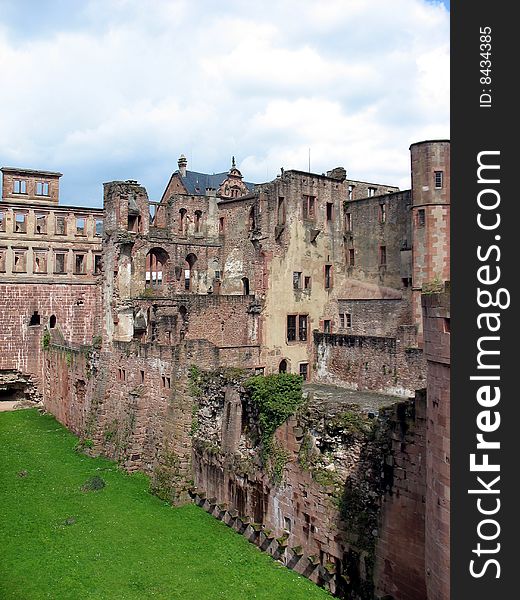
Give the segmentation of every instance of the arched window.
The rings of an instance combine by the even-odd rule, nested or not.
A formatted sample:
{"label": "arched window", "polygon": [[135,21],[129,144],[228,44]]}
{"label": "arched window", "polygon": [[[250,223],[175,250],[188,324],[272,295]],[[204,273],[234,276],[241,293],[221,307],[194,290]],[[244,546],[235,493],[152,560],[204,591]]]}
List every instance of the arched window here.
{"label": "arched window", "polygon": [[198,210],[196,210],[194,214],[195,214],[195,219],[194,223],[195,227],[195,233],[199,233],[201,231],[202,217],[202,211]]}
{"label": "arched window", "polygon": [[288,368],[287,361],[284,359],[280,361],[279,366],[279,373],[286,373],[287,371],[287,366]]}
{"label": "arched window", "polygon": [[51,315],[49,322],[49,328],[51,329],[55,328],[57,320],[56,316],[55,315]]}
{"label": "arched window", "polygon": [[163,249],[155,248],[150,250],[146,257],[146,287],[160,287],[165,281],[164,272],[164,268],[169,256]]}
{"label": "arched window", "polygon": [[189,253],[186,258],[187,268],[185,268],[185,275],[184,279],[185,283],[184,288],[186,291],[190,291],[192,287],[192,273],[193,267],[197,260],[197,256],[193,253]]}
{"label": "arched window", "polygon": [[244,295],[249,295],[250,291],[249,280],[247,277],[243,277],[245,278],[242,278],[243,287],[243,291]]}
{"label": "arched window", "polygon": [[186,215],[187,211],[184,207],[179,210],[179,231],[180,235],[186,235]]}

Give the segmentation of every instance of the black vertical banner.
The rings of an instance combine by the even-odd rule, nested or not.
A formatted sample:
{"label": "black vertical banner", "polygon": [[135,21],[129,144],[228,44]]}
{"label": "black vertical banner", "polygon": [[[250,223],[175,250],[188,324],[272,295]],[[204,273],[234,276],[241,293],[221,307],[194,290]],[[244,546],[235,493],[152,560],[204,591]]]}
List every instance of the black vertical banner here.
{"label": "black vertical banner", "polygon": [[520,504],[513,489],[519,480],[517,461],[520,452],[519,409],[520,401],[518,387],[513,385],[514,372],[520,374],[519,350],[515,345],[520,329],[520,322],[515,314],[518,303],[512,287],[520,272],[519,198],[513,189],[513,179],[519,177],[518,151],[513,152],[513,140],[519,128],[517,112],[512,109],[518,52],[514,4],[505,1],[455,0],[451,5],[451,125],[452,147],[451,190],[452,323],[451,332],[452,379],[451,398],[451,599],[498,600],[515,597],[515,581],[518,573],[516,536]]}

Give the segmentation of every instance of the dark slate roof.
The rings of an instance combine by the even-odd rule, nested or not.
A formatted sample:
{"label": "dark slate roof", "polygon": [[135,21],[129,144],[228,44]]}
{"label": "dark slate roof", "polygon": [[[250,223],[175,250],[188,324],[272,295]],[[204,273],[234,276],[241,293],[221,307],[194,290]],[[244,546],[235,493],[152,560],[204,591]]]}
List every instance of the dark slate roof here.
{"label": "dark slate roof", "polygon": [[[186,189],[189,194],[200,194],[204,195],[207,188],[212,188],[218,190],[223,181],[228,178],[228,172],[219,173],[210,175],[210,174],[201,173],[187,170],[186,177],[180,178]],[[255,184],[249,182],[244,182],[250,192]],[[177,170],[175,174],[179,174]]]}

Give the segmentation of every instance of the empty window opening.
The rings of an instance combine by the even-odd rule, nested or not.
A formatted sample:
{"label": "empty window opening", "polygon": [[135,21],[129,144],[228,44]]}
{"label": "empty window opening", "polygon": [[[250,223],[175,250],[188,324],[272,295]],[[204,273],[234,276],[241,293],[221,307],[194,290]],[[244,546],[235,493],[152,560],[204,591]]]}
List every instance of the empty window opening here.
{"label": "empty window opening", "polygon": [[419,209],[417,215],[417,223],[418,227],[424,227],[426,218],[425,215],[425,209]]}
{"label": "empty window opening", "polygon": [[65,235],[66,233],[66,226],[65,217],[63,216],[56,216],[55,225],[55,234],[58,235]]}
{"label": "empty window opening", "polygon": [[78,217],[80,218],[76,218],[76,235],[81,236],[82,236],[86,235],[86,231],[85,227],[86,219],[82,217]]}
{"label": "empty window opening", "polygon": [[94,274],[96,275],[101,274],[102,270],[102,255],[98,254],[94,254]]}
{"label": "empty window opening", "polygon": [[249,280],[247,277],[243,277],[245,278],[242,278],[243,290],[243,294],[245,295],[249,295],[250,293],[250,285]]}
{"label": "empty window opening", "polygon": [[379,220],[381,224],[384,224],[386,221],[386,204],[383,203],[379,205]]}
{"label": "empty window opening", "polygon": [[47,252],[34,252],[34,260],[33,269],[34,273],[47,273]]}
{"label": "empty window opening", "polygon": [[195,214],[195,219],[194,223],[195,229],[195,233],[200,233],[201,231],[202,217],[202,211],[198,210],[196,210],[194,214]]}
{"label": "empty window opening", "polygon": [[326,202],[326,218],[327,222],[329,222],[333,220],[333,203]]}
{"label": "empty window opening", "polygon": [[[141,216],[139,215],[129,215],[128,218],[128,231],[135,233],[138,233],[142,231],[141,220]],[[97,233],[96,231],[96,235],[100,235]],[[97,228],[97,224],[96,222],[96,226]]]}
{"label": "empty window opening", "polygon": [[6,249],[0,249],[0,272],[5,273],[6,269]]}
{"label": "empty window opening", "polygon": [[6,226],[5,213],[1,211],[0,212],[0,232],[5,232],[6,230]]}
{"label": "empty window opening", "polygon": [[352,217],[351,213],[345,213],[345,231],[350,232],[352,231]]}
{"label": "empty window opening", "polygon": [[278,200],[277,217],[277,224],[280,225],[285,225],[286,217],[285,199],[281,196]]}
{"label": "empty window opening", "polygon": [[435,180],[435,188],[440,190],[443,186],[443,171],[436,171],[434,172]]}
{"label": "empty window opening", "polygon": [[33,315],[30,317],[29,326],[37,326],[41,324],[41,318],[38,312],[39,311],[34,311]]}
{"label": "empty window opening", "polygon": [[65,267],[65,261],[66,257],[65,253],[56,253],[54,257],[54,272],[57,274],[61,274],[66,272]]}
{"label": "empty window opening", "polygon": [[368,196],[369,197],[374,197],[376,194],[377,188],[372,187],[368,187],[368,192],[367,190]]}
{"label": "empty window opening", "polygon": [[45,234],[47,233],[47,229],[46,225],[47,221],[47,216],[43,214],[36,214],[35,217],[35,233],[38,234]]}
{"label": "empty window opening", "polygon": [[331,289],[332,285],[332,265],[325,265],[325,289]]}
{"label": "empty window opening", "polygon": [[179,234],[183,236],[187,235],[186,234],[187,226],[186,227],[187,221],[186,217],[187,211],[184,207],[179,210]]}
{"label": "empty window opening", "polygon": [[451,333],[451,328],[450,319],[449,317],[443,319],[444,331],[446,333]]}
{"label": "empty window opening", "polygon": [[225,231],[225,219],[224,217],[220,217],[219,220],[219,234],[223,235]]}
{"label": "empty window opening", "polygon": [[95,222],[95,236],[102,236],[103,230],[103,220],[101,219],[96,219]]}
{"label": "empty window opening", "polygon": [[47,182],[37,182],[36,185],[36,195],[41,196],[49,196],[49,183]]}
{"label": "empty window opening", "polygon": [[27,184],[26,180],[19,180],[15,179],[13,182],[13,193],[18,194],[26,194],[27,192]]}
{"label": "empty window opening", "polygon": [[288,368],[287,361],[284,359],[282,359],[279,364],[279,373],[286,373],[287,371],[287,366]]}
{"label": "empty window opening", "polygon": [[348,250],[348,262],[349,266],[353,267],[355,264],[355,250],[351,248],[351,249]]}
{"label": "empty window opening", "polygon": [[16,213],[15,216],[15,232],[18,233],[26,233],[27,229],[27,215],[24,213]]}
{"label": "empty window opening", "polygon": [[302,273],[300,272],[293,272],[293,287],[296,291],[297,290],[301,289],[301,281]]}
{"label": "empty window opening", "polygon": [[184,270],[184,289],[189,292],[192,288],[193,271],[193,267],[196,263],[197,259],[196,255],[190,252],[185,259],[188,266],[188,268]]}
{"label": "empty window opening", "polygon": [[331,332],[331,320],[324,320],[323,323],[323,327],[324,333],[330,334]]}
{"label": "empty window opening", "polygon": [[348,200],[352,200],[353,199],[354,185],[349,185],[348,188]]}
{"label": "empty window opening", "polygon": [[143,384],[145,383],[145,372],[144,370],[140,370],[140,383]]}
{"label": "empty window opening", "polygon": [[290,533],[292,530],[292,522],[290,518],[288,517],[284,517],[284,529],[288,532]]}
{"label": "empty window opening", "polygon": [[50,329],[54,329],[56,327],[57,319],[55,315],[51,315],[49,322],[49,327]]}
{"label": "empty window opening", "polygon": [[149,251],[146,257],[146,268],[145,283],[146,287],[160,287],[165,282],[164,271],[165,265],[168,259],[167,253],[163,250],[159,248],[156,248]]}
{"label": "empty window opening", "polygon": [[118,368],[117,377],[118,380],[122,382],[125,382],[126,380],[126,372],[124,369],[120,368]]}
{"label": "empty window opening", "polygon": [[311,288],[311,277],[309,276],[305,276],[304,279],[304,289],[306,290],[310,290]]}
{"label": "empty window opening", "polygon": [[171,389],[171,378],[167,376],[162,376],[162,387],[165,389]]}
{"label": "empty window opening", "polygon": [[386,246],[380,246],[379,253],[379,264],[384,267],[387,263],[387,261]]}
{"label": "empty window opening", "polygon": [[26,250],[21,250],[19,251],[14,251],[14,266],[13,271],[20,273],[26,272]]}
{"label": "empty window opening", "polygon": [[75,274],[85,274],[86,272],[86,256],[83,254],[75,254]]}
{"label": "empty window opening", "polygon": [[308,363],[301,363],[299,366],[299,374],[303,379],[304,381],[308,381],[309,370],[309,366]]}
{"label": "empty window opening", "polygon": [[304,195],[302,202],[302,215],[304,219],[315,220],[315,196]]}

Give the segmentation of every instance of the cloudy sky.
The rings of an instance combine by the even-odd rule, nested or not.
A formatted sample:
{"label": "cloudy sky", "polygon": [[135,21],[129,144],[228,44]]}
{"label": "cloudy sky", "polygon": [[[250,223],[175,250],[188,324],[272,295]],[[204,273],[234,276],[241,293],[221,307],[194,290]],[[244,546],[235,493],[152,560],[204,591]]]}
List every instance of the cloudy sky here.
{"label": "cloudy sky", "polygon": [[102,182],[118,179],[136,179],[146,187],[151,198],[158,200],[182,152],[188,157],[188,169],[210,173],[228,170],[232,154],[247,181],[260,182],[274,178],[282,168],[307,169],[310,147],[312,171],[321,173],[341,164],[351,178],[409,187],[409,144],[419,140],[449,138],[449,3],[431,0],[289,0],[229,0],[221,2],[199,0],[0,0],[0,65],[2,76],[0,99],[0,164],[61,171],[61,201],[65,204],[102,206]]}

